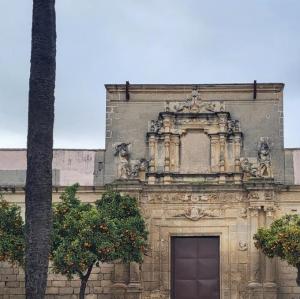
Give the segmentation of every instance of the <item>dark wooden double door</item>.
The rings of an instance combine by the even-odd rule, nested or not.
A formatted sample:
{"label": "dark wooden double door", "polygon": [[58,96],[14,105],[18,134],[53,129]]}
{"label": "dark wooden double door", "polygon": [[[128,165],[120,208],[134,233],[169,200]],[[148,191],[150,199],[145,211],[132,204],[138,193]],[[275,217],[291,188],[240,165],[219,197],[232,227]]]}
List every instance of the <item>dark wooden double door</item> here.
{"label": "dark wooden double door", "polygon": [[172,295],[172,299],[220,299],[220,266],[219,237],[208,237],[172,237],[171,242],[171,255],[172,265],[171,267],[172,283],[171,291]]}

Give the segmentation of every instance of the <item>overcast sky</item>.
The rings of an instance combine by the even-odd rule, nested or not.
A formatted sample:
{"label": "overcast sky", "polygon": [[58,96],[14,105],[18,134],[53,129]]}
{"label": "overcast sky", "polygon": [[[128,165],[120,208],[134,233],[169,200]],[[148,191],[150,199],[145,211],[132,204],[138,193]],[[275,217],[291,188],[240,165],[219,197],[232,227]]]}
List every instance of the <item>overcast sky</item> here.
{"label": "overcast sky", "polygon": [[[124,83],[127,79],[132,83],[220,83],[251,82],[255,79],[259,82],[282,82],[286,84],[284,95],[285,125],[285,147],[300,147],[300,83],[300,0],[211,0],[207,1],[195,0],[56,0],[57,24],[57,70],[54,145],[60,148],[103,148],[105,128],[105,83]],[[0,34],[1,38],[0,57],[0,147],[26,147],[28,88],[30,53],[32,0],[0,0]]]}

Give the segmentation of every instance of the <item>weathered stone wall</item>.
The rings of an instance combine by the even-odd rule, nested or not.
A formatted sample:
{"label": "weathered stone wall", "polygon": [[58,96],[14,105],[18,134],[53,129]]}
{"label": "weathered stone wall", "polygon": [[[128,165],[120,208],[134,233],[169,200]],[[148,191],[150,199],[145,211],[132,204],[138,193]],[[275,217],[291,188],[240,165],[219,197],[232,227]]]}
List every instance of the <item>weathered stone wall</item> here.
{"label": "weathered stone wall", "polygon": [[[58,186],[67,186],[77,182],[81,185],[86,186],[94,186],[94,173],[96,173],[97,183],[102,184],[103,173],[100,169],[100,163],[104,164],[104,150],[88,150],[54,149],[53,154],[53,185]],[[26,178],[26,149],[0,149],[0,186],[24,186]]]}
{"label": "weathered stone wall", "polygon": [[300,149],[294,149],[292,150],[293,154],[293,158],[294,172],[294,183],[300,185]]}
{"label": "weathered stone wall", "polygon": [[[184,102],[191,94],[194,85],[131,85],[129,90],[130,98],[127,102],[125,98],[125,85],[107,85],[107,126],[106,126],[105,183],[108,183],[117,178],[116,158],[113,153],[116,145],[122,143],[130,143],[131,159],[136,160],[143,158],[149,159],[147,145],[145,138],[148,130],[149,122],[157,119],[160,112],[165,111],[167,103],[176,102]],[[220,84],[212,85],[197,85],[199,95],[203,101],[222,101],[233,118],[240,121],[241,130],[244,136],[242,152],[242,156],[257,157],[257,147],[260,137],[269,137],[272,143],[272,159],[274,176],[277,181],[284,182],[284,163],[283,138],[283,113],[282,84],[258,84],[257,98],[253,99],[253,84],[232,84],[224,85]]]}
{"label": "weathered stone wall", "polygon": [[[0,262],[0,299],[24,299],[25,288],[25,278],[24,271],[17,267],[13,267],[9,264],[5,262]],[[107,299],[111,298],[111,287],[113,280],[114,264],[101,264],[100,267],[95,267],[91,275],[86,289],[87,299],[96,299],[100,298]],[[64,276],[51,273],[51,266],[50,266],[48,278],[47,290],[47,294],[46,298],[50,299],[54,299],[58,298],[63,299],[73,299],[78,298],[80,284],[80,280],[75,278],[70,281]],[[9,191],[4,193],[4,198],[11,203],[16,203],[21,207],[23,216],[25,207],[24,198],[24,192],[20,189],[17,188],[13,193]],[[95,191],[91,188],[87,189],[82,187],[78,193],[80,200],[87,202],[94,202],[102,196],[103,189]],[[62,190],[61,188],[53,193],[53,202],[58,202]]]}
{"label": "weathered stone wall", "polygon": [[[219,236],[221,248],[221,298],[270,298],[290,299],[300,297],[300,288],[296,286],[296,271],[285,263],[276,259],[271,263],[260,253],[254,248],[252,237],[258,227],[267,225],[276,218],[288,213],[299,213],[300,207],[300,190],[299,186],[284,187],[279,190],[273,188],[272,185],[220,186],[198,184],[172,185],[154,185],[144,186],[134,181],[129,181],[125,184],[119,182],[118,187],[121,192],[128,193],[139,199],[140,206],[149,230],[149,250],[141,267],[141,273],[137,275],[138,270],[119,265],[105,264],[94,270],[87,288],[87,298],[99,299],[106,298],[116,298],[117,294],[126,294],[127,298],[169,298],[170,290],[170,240],[172,236]],[[0,263],[0,299],[24,299],[24,274],[22,270],[12,267],[6,263]],[[79,287],[79,280],[68,281],[65,277],[50,273],[47,291],[47,298],[56,299],[74,299],[78,297]],[[82,188],[79,192],[79,197],[82,201],[93,202],[100,197],[104,189]],[[24,192],[17,189],[14,193],[8,192],[4,195],[8,201],[18,203],[24,211]],[[53,193],[54,202],[58,201],[61,189]],[[258,288],[249,288],[249,282],[258,282]],[[278,297],[274,294],[274,282],[278,289]],[[258,293],[253,290],[263,290],[264,294]]]}

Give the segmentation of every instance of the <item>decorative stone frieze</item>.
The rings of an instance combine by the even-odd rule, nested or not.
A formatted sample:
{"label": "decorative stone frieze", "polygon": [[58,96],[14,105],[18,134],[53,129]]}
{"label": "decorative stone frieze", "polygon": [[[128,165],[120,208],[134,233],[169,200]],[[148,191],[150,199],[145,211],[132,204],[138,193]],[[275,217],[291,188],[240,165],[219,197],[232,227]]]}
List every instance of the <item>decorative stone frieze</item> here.
{"label": "decorative stone frieze", "polygon": [[192,207],[188,209],[182,214],[178,214],[174,216],[177,217],[185,217],[191,220],[196,221],[202,218],[207,217],[209,218],[214,217],[220,217],[221,215],[221,211],[217,209],[204,209],[197,207]]}

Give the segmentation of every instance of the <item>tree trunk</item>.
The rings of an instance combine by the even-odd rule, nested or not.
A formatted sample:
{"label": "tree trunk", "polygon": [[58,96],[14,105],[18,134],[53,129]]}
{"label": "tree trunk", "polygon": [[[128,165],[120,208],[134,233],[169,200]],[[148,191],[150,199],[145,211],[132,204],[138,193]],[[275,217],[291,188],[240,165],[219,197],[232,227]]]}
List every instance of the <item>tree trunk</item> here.
{"label": "tree trunk", "polygon": [[26,205],[25,222],[26,249],[25,250],[25,277],[26,299],[40,299],[44,298],[46,289],[48,268],[48,260],[50,245],[50,235],[52,224],[51,201],[52,203],[52,165],[54,109],[54,98],[56,59],[56,33],[55,10],[55,0],[33,0],[32,33],[31,64],[29,86],[29,101],[28,124],[27,149],[27,168],[25,201]]}
{"label": "tree trunk", "polygon": [[85,292],[87,283],[89,278],[92,271],[93,265],[94,263],[90,265],[86,274],[87,275],[84,275],[81,279],[81,284],[80,288],[79,299],[84,299],[85,297]]}
{"label": "tree trunk", "polygon": [[300,264],[298,264],[297,267],[297,276],[296,281],[298,286],[300,286]]}

